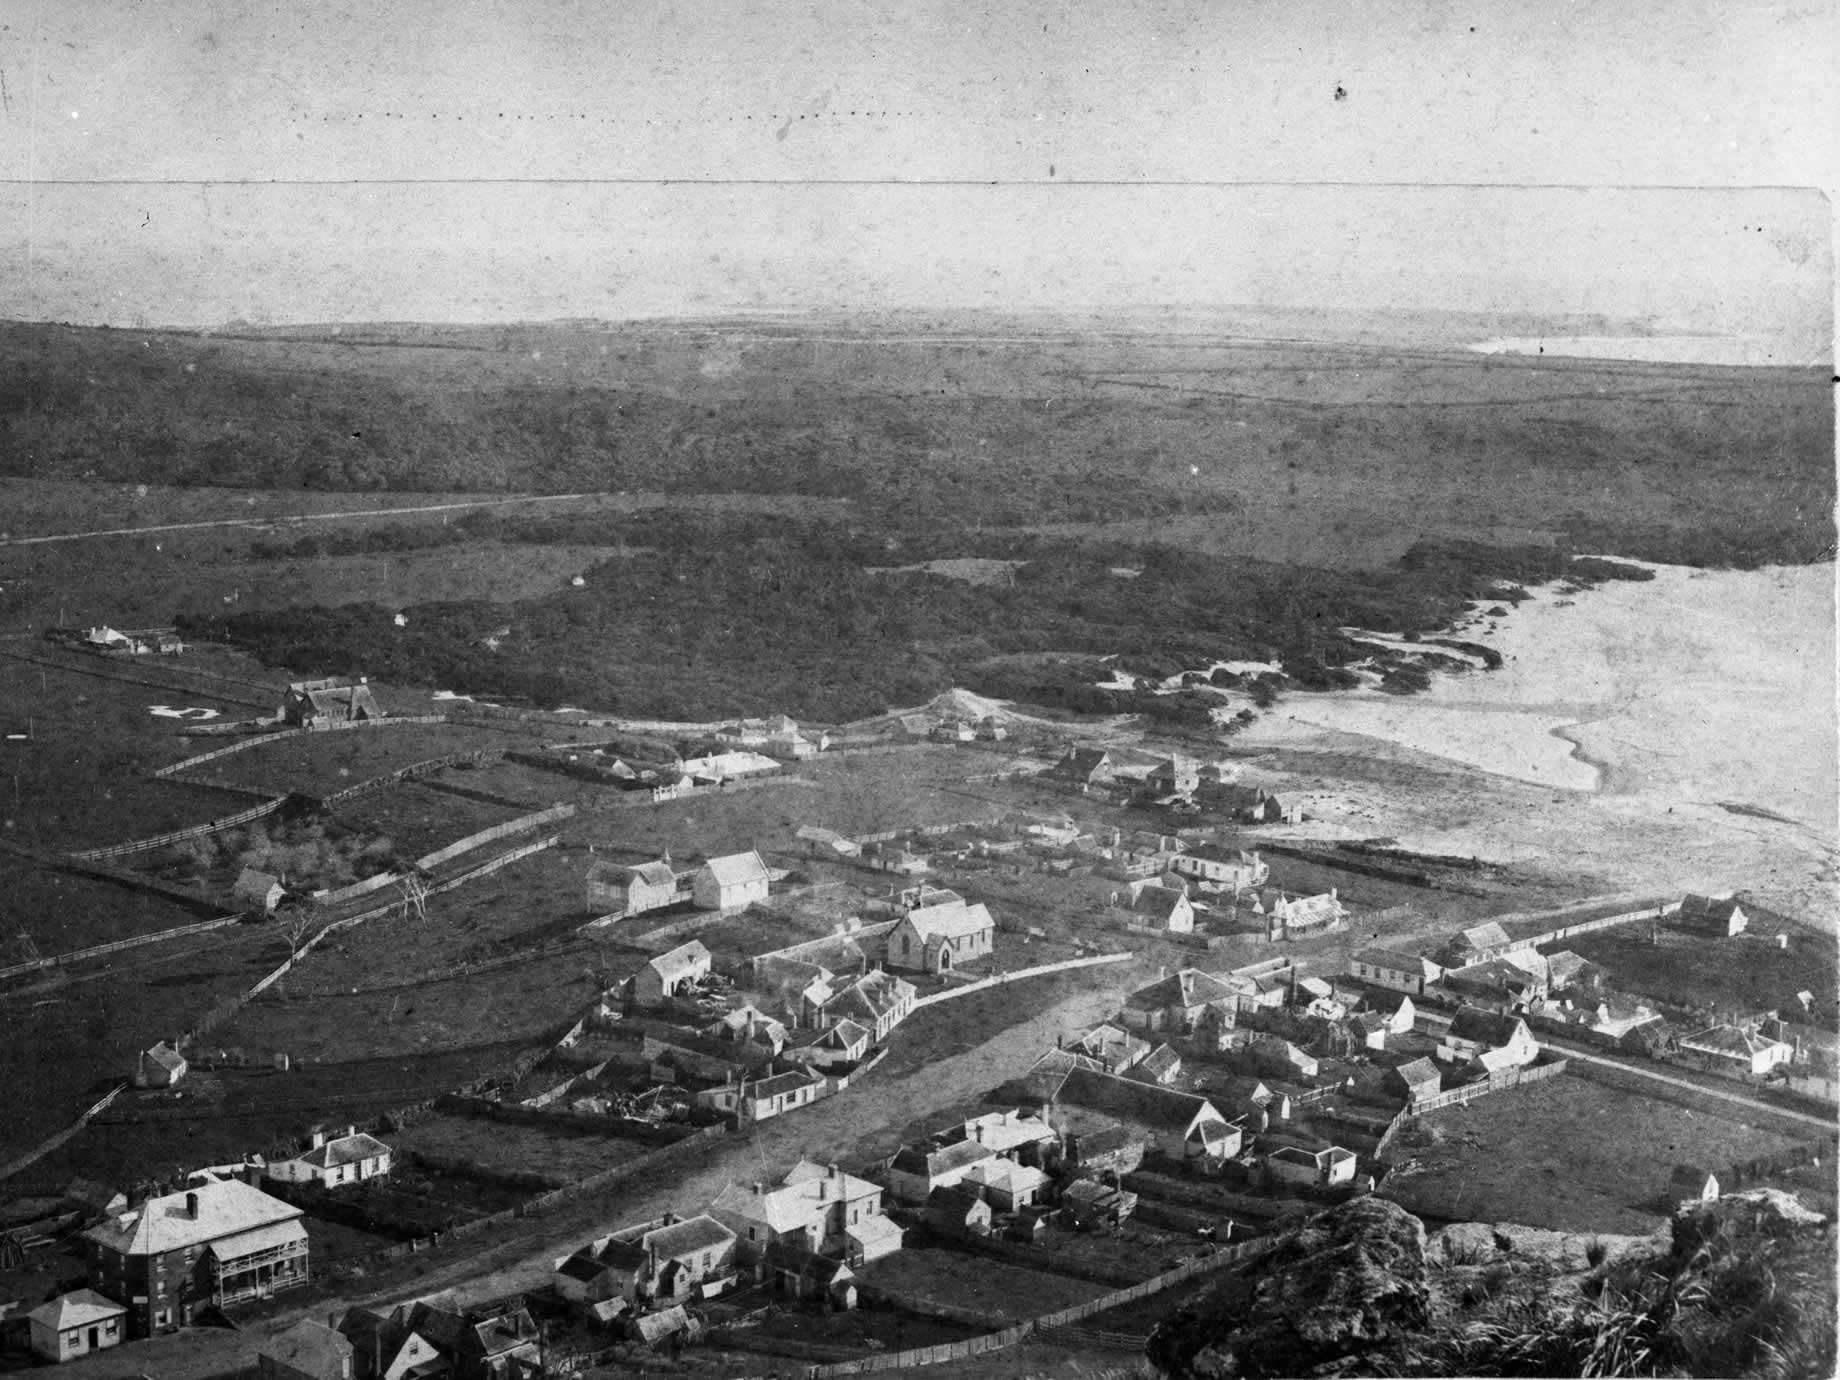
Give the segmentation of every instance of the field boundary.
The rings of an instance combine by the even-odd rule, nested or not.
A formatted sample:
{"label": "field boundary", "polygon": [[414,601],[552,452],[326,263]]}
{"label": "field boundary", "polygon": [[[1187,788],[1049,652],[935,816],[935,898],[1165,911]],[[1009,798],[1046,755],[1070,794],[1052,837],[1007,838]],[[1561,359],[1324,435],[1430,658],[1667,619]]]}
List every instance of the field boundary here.
{"label": "field boundary", "polygon": [[96,861],[148,851],[232,828],[273,814],[285,805],[290,796],[284,794],[275,796],[259,805],[197,826],[118,844],[72,852],[67,855],[70,859],[80,862]]}
{"label": "field boundary", "polygon": [[995,975],[966,985],[930,995],[915,1001],[914,1006],[916,1010],[1011,982],[1048,974],[1133,960],[1137,955],[1128,953],[1092,955]]}
{"label": "field boundary", "polygon": [[1415,1116],[1453,1105],[1465,1105],[1478,1098],[1527,1084],[1539,1082],[1566,1072],[1571,1064],[1569,1060],[1561,1058],[1549,1063],[1522,1069],[1512,1069],[1489,1075],[1486,1080],[1442,1092],[1410,1102],[1404,1115]]}
{"label": "field boundary", "polygon": [[125,1080],[118,1083],[101,1099],[85,1111],[69,1126],[55,1133],[30,1150],[0,1168],[0,1181],[11,1177],[72,1139],[89,1125],[91,1120],[109,1107],[130,1084]]}
{"label": "field boundary", "polygon": [[187,925],[131,937],[0,969],[0,980],[48,968],[73,964],[98,956],[204,933],[241,923],[247,918],[243,912]]}

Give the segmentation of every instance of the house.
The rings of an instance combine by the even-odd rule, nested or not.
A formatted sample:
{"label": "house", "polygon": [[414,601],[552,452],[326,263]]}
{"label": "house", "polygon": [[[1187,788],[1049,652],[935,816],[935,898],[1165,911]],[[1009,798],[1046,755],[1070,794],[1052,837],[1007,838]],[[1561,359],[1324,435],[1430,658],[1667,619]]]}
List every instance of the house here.
{"label": "house", "polygon": [[1065,1132],[1089,1131],[1107,1122],[1122,1124],[1139,1132],[1145,1143],[1171,1159],[1223,1159],[1239,1152],[1242,1131],[1228,1122],[1206,1098],[1089,1069],[1076,1068],[1063,1075],[1057,1087],[1048,1091],[1047,1110],[1050,1123]]}
{"label": "house", "polygon": [[1266,917],[1267,938],[1273,940],[1291,940],[1305,938],[1328,931],[1344,921],[1348,913],[1340,901],[1336,890],[1332,888],[1329,892],[1308,897],[1288,897],[1279,891],[1254,900],[1253,909],[1255,913],[1263,912]]}
{"label": "house", "polygon": [[712,960],[709,950],[700,941],[692,940],[652,959],[639,969],[632,979],[632,993],[635,1003],[642,1006],[657,1006],[684,989],[708,977]]}
{"label": "house", "polygon": [[1532,1063],[1538,1056],[1539,1046],[1524,1020],[1515,1015],[1499,1013],[1467,1005],[1458,1010],[1437,1049],[1437,1058],[1452,1062],[1467,1062],[1488,1054],[1493,1056],[1486,1066],[1491,1073],[1507,1067],[1521,1067]]}
{"label": "house", "polygon": [[1445,967],[1459,967],[1489,959],[1502,957],[1512,950],[1523,945],[1511,938],[1499,923],[1491,921],[1460,931],[1446,946],[1447,961]]}
{"label": "house", "polygon": [[240,873],[232,889],[232,900],[265,913],[273,913],[287,893],[278,877],[254,868],[244,867]]}
{"label": "house", "polygon": [[821,1019],[830,1022],[848,1020],[870,1031],[875,1043],[880,1044],[912,1010],[917,997],[917,991],[912,984],[887,972],[878,970],[865,973],[829,991],[816,1012]]}
{"label": "house", "polygon": [[1559,993],[1593,993],[1605,988],[1609,979],[1609,971],[1602,966],[1586,959],[1572,951],[1564,950],[1546,957],[1549,995]]}
{"label": "house", "polygon": [[1119,1228],[1133,1214],[1139,1198],[1136,1193],[1107,1185],[1096,1180],[1083,1179],[1066,1186],[1061,1199],[1063,1212],[1076,1229],[1089,1230],[1098,1227]]}
{"label": "house", "polygon": [[691,892],[696,905],[705,910],[739,910],[768,899],[771,873],[757,851],[711,858],[694,872],[691,882]]}
{"label": "house", "polygon": [[1108,1072],[1121,1073],[1128,1069],[1150,1052],[1150,1042],[1117,1025],[1106,1022],[1064,1044],[1066,1050],[1094,1061],[1097,1066]]}
{"label": "house", "polygon": [[993,716],[987,716],[978,723],[976,730],[976,740],[981,741],[998,742],[1006,740],[1008,736],[1007,726]]}
{"label": "house", "polygon": [[1350,1038],[1356,1047],[1372,1051],[1384,1051],[1390,1031],[1387,1020],[1383,1015],[1373,1012],[1361,1012],[1347,1018],[1346,1025]]}
{"label": "house", "polygon": [[793,1244],[774,1244],[764,1252],[761,1268],[763,1275],[785,1296],[803,1301],[816,1301],[836,1311],[849,1311],[855,1307],[857,1296],[854,1280],[854,1271],[846,1260],[816,1253]]}
{"label": "house", "polygon": [[770,1246],[789,1246],[801,1251],[827,1255],[858,1266],[901,1249],[902,1229],[883,1215],[881,1187],[843,1172],[836,1165],[822,1166],[802,1159],[776,1186],[728,1184],[711,1205],[708,1213],[736,1233],[740,1258],[749,1264],[761,1262]]}
{"label": "house", "polygon": [[308,1241],[300,1210],[235,1179],[199,1182],[184,1191],[155,1197],[84,1232],[90,1286],[105,1295],[129,1301],[129,1335],[142,1336],[189,1322],[195,1308],[209,1303],[220,1307],[246,1299],[264,1297],[308,1282]]}
{"label": "house", "polygon": [[942,1143],[928,1143],[904,1146],[890,1162],[889,1189],[898,1201],[913,1204],[925,1204],[938,1189],[958,1187],[972,1167],[996,1157],[995,1151],[972,1139]]}
{"label": "house", "polygon": [[1445,971],[1442,982],[1449,991],[1506,1009],[1537,1008],[1547,997],[1547,985],[1545,977],[1508,958],[1486,960]]}
{"label": "house", "polygon": [[1194,968],[1184,968],[1130,994],[1119,1019],[1127,1028],[1138,1031],[1184,1033],[1191,1029],[1207,1003],[1234,998],[1233,990],[1218,978]]}
{"label": "house", "polygon": [[1404,1090],[1408,1106],[1436,1095],[1441,1089],[1441,1075],[1434,1061],[1429,1058],[1421,1057],[1402,1064],[1392,1070],[1389,1080],[1395,1088]]}
{"label": "house", "polygon": [[1158,796],[1188,796],[1199,787],[1200,777],[1198,763],[1173,755],[1158,761],[1144,777],[1146,790]]}
{"label": "house", "polygon": [[1688,1165],[1678,1165],[1672,1170],[1665,1196],[1667,1203],[1675,1211],[1717,1201],[1721,1195],[1721,1187],[1716,1176],[1702,1169]]}
{"label": "house", "polygon": [[449,1374],[450,1366],[432,1342],[412,1329],[407,1321],[413,1305],[398,1304],[382,1312],[362,1307],[349,1308],[338,1322],[338,1331],[352,1343],[355,1380],[431,1380]]}
{"label": "house", "polygon": [[1222,781],[1210,781],[1204,773],[1195,793],[1195,798],[1204,808],[1222,813],[1239,822],[1249,824],[1279,823],[1287,819],[1287,811],[1278,797],[1262,788]]}
{"label": "house", "polygon": [[894,966],[934,973],[947,972],[994,952],[995,923],[984,904],[969,905],[954,893],[922,887],[903,893],[904,913],[888,936],[888,962]]}
{"label": "house", "polygon": [[1181,1057],[1169,1044],[1163,1043],[1128,1071],[1125,1076],[1140,1081],[1166,1086],[1172,1084],[1180,1073],[1182,1065]]}
{"label": "house", "polygon": [[293,682],[287,687],[279,716],[290,726],[311,729],[324,729],[344,724],[374,720],[384,716],[367,684],[362,678],[354,684],[334,678]]}
{"label": "house", "polygon": [[715,1039],[756,1046],[778,1056],[787,1046],[791,1037],[784,1023],[766,1014],[750,1003],[726,1013],[704,1029],[703,1033]]}
{"label": "house", "polygon": [[1424,957],[1381,948],[1367,948],[1356,953],[1350,965],[1355,977],[1368,983],[1416,996],[1423,995],[1427,987],[1441,978],[1443,970],[1440,965]]}
{"label": "house", "polygon": [[1062,1166],[1070,1172],[1084,1176],[1119,1176],[1133,1172],[1140,1166],[1146,1149],[1146,1138],[1142,1133],[1122,1124],[1098,1122],[1085,1129],[1068,1129],[1062,1137]]}
{"label": "house", "polygon": [[75,1205],[90,1216],[103,1216],[120,1212],[128,1206],[127,1196],[119,1190],[93,1180],[78,1176],[72,1179],[62,1190],[62,1196],[67,1203]]}
{"label": "house", "polygon": [[636,915],[671,906],[681,899],[677,875],[666,858],[636,865],[624,865],[605,860],[595,863],[589,870],[586,886],[587,910],[597,915]]}
{"label": "house", "polygon": [[343,1135],[329,1138],[324,1132],[314,1132],[309,1150],[290,1159],[271,1160],[264,1171],[267,1178],[283,1182],[308,1183],[327,1189],[361,1182],[386,1175],[391,1171],[392,1147],[371,1136],[351,1128]]}
{"label": "house", "polygon": [[1169,860],[1170,869],[1181,876],[1192,878],[1204,884],[1235,892],[1262,887],[1269,878],[1269,868],[1257,852],[1204,846],[1177,855]]}
{"label": "house", "polygon": [[784,1054],[788,1060],[827,1070],[855,1064],[865,1057],[870,1046],[871,1030],[849,1019],[841,1019],[827,1026],[801,1032],[790,1039]]}
{"label": "house", "polygon": [[1716,899],[1689,893],[1681,901],[1677,910],[1677,920],[1682,926],[1711,937],[1733,937],[1744,932],[1748,925],[1748,918],[1735,897]]}
{"label": "house", "polygon": [[1363,997],[1362,1005],[1366,1013],[1376,1015],[1382,1020],[1389,1035],[1407,1034],[1413,1030],[1416,1019],[1416,1008],[1411,996],[1397,990],[1385,992],[1372,992]]}
{"label": "house", "polygon": [[85,1288],[69,1292],[40,1305],[27,1314],[31,1350],[36,1356],[52,1362],[64,1362],[117,1346],[125,1339],[126,1308],[92,1289]]}
{"label": "house", "polygon": [[941,1187],[930,1194],[925,1203],[925,1220],[929,1226],[948,1235],[971,1236],[985,1236],[991,1231],[992,1213],[990,1204],[975,1190],[961,1187]]}
{"label": "house", "polygon": [[1311,1151],[1294,1146],[1284,1146],[1265,1156],[1264,1167],[1268,1181],[1280,1184],[1291,1184],[1312,1187],[1330,1187],[1353,1182],[1357,1161],[1355,1153],[1338,1146]]}
{"label": "house", "polygon": [[1135,895],[1133,910],[1148,927],[1171,933],[1191,933],[1194,929],[1195,910],[1184,889],[1172,889],[1156,883],[1133,888]]}
{"label": "house", "polygon": [[823,1078],[809,1073],[789,1072],[750,1082],[745,1080],[738,1084],[734,1110],[738,1126],[750,1125],[815,1102],[824,1095],[826,1084]]}
{"label": "house", "polygon": [[1246,1047],[1246,1060],[1266,1076],[1283,1079],[1317,1076],[1320,1070],[1319,1061],[1296,1045],[1275,1036],[1257,1036]]}
{"label": "house", "polygon": [[1049,1181],[1047,1175],[1039,1168],[992,1156],[973,1165],[963,1174],[962,1184],[979,1192],[997,1213],[1014,1213],[1034,1203]]}
{"label": "house", "polygon": [[1084,792],[1111,773],[1113,764],[1109,753],[1101,749],[1072,748],[1057,763],[1044,774],[1046,778],[1075,786]]}
{"label": "house", "polygon": [[145,1088],[167,1088],[179,1083],[188,1070],[188,1062],[174,1047],[163,1041],[139,1053],[133,1082],[135,1086]]}
{"label": "house", "polygon": [[304,1319],[270,1339],[257,1344],[258,1380],[354,1380],[354,1349],[350,1340],[332,1327],[313,1319]]}
{"label": "house", "polygon": [[541,1336],[527,1309],[521,1301],[465,1311],[448,1301],[422,1300],[411,1308],[408,1319],[411,1329],[431,1343],[456,1380],[512,1380],[541,1373]]}
{"label": "house", "polygon": [[1793,1047],[1786,1043],[1764,1037],[1747,1028],[1729,1024],[1718,1024],[1678,1039],[1679,1048],[1699,1054],[1709,1062],[1733,1066],[1740,1071],[1760,1076],[1780,1065],[1788,1064],[1793,1058]]}
{"label": "house", "polygon": [[596,1241],[556,1264],[557,1293],[572,1303],[589,1304],[620,1300],[634,1311],[649,1311],[715,1295],[734,1283],[737,1273],[737,1239],[733,1231],[707,1214],[681,1220],[667,1215],[662,1225],[630,1229]]}
{"label": "house", "polygon": [[737,750],[729,750],[684,759],[681,764],[682,771],[698,783],[721,784],[732,779],[739,779],[781,771],[781,763],[772,757],[756,752]]}
{"label": "house", "polygon": [[928,736],[931,741],[957,744],[974,742],[977,736],[976,729],[971,723],[961,720],[945,721],[935,725],[929,732]]}

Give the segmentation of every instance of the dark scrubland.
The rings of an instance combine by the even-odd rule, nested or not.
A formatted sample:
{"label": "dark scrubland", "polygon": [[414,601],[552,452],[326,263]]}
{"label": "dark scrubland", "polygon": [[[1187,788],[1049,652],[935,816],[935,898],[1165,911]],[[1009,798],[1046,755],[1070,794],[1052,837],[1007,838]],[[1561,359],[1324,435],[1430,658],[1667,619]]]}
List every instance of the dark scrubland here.
{"label": "dark scrubland", "polygon": [[[1133,672],[1164,676],[1218,659],[1278,657],[1301,688],[1334,689],[1367,654],[1338,629],[1435,630],[1471,601],[1504,602],[1533,580],[1592,581],[1628,573],[1574,551],[1721,566],[1818,560],[1833,550],[1832,401],[1818,373],[1493,357],[1413,348],[1041,329],[1034,337],[980,338],[975,318],[880,334],[877,322],[312,329],[221,335],[0,326],[0,478],[212,486],[300,492],[304,512],[329,493],[651,493],[653,506],[610,512],[598,506],[259,535],[213,559],[249,568],[385,553],[539,546],[610,552],[575,589],[414,605],[397,629],[401,598],[325,602],[323,582],[296,607],[239,611],[191,589],[174,600],[194,634],[233,637],[291,671],[350,671],[443,688],[680,717],[774,710],[839,720],[918,700],[954,683],[1073,712],[1133,711],[1201,727],[1221,699],[1199,690],[1154,699],[1093,689],[1091,659],[1115,655]],[[977,582],[890,568],[956,558],[1022,561],[1009,578]],[[1379,663],[1389,688],[1408,693],[1425,682],[1412,665]],[[722,493],[757,497],[770,511],[706,503]]]}

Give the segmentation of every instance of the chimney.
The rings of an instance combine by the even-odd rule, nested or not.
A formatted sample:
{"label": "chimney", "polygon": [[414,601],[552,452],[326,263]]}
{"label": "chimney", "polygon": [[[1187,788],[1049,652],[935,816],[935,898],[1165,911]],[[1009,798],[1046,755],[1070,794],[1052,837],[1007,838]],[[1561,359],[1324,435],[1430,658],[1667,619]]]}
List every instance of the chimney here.
{"label": "chimney", "polygon": [[763,1185],[759,1182],[755,1182],[752,1186],[752,1191],[755,1196],[759,1196],[763,1194]]}
{"label": "chimney", "polygon": [[322,1130],[316,1130],[311,1134],[310,1141],[310,1149],[317,1149],[323,1147],[326,1141],[326,1133]]}
{"label": "chimney", "polygon": [[835,1162],[831,1162],[827,1168],[828,1176],[832,1178],[836,1178],[840,1177],[839,1167]]}
{"label": "chimney", "polygon": [[198,1208],[198,1194],[194,1191],[189,1191],[185,1194],[187,1215],[193,1220],[197,1220],[199,1215]]}

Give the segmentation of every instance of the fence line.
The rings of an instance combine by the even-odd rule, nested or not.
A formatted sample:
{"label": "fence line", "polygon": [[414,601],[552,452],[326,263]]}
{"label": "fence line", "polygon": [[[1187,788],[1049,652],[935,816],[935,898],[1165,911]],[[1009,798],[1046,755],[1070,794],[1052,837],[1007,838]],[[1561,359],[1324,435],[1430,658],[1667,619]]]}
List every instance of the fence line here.
{"label": "fence line", "polygon": [[150,774],[156,778],[170,777],[203,763],[237,753],[262,744],[300,735],[304,730],[295,728],[248,737],[223,747],[202,753],[155,770]]}
{"label": "fence line", "polygon": [[961,987],[954,988],[916,1000],[914,1004],[915,1009],[961,997],[987,988],[1040,975],[1133,960],[1137,955],[1130,953],[1118,953],[1082,957],[996,975]]}
{"label": "fence line", "polygon": [[463,763],[481,763],[501,758],[504,754],[503,749],[483,749],[468,752],[451,754],[414,762],[390,772],[356,783],[316,799],[316,803],[323,808],[381,790],[418,775],[440,770]]}
{"label": "fence line", "polygon": [[415,868],[426,871],[459,855],[513,833],[539,828],[543,825],[573,817],[577,811],[574,805],[564,803],[518,817],[461,838],[415,860]]}
{"label": "fence line", "polygon": [[228,916],[123,939],[0,969],[0,980],[47,968],[72,964],[110,953],[172,940],[211,931],[240,923],[247,918],[245,914],[239,913]]}
{"label": "fence line", "polygon": [[10,1177],[70,1140],[87,1127],[91,1120],[109,1107],[130,1084],[124,1081],[115,1085],[108,1094],[80,1115],[71,1126],[65,1128],[0,1168],[0,1180]]}
{"label": "fence line", "polygon": [[66,856],[75,861],[93,861],[148,851],[196,837],[218,832],[273,814],[285,804],[288,797],[282,794],[249,809],[198,826],[119,844],[73,852]]}
{"label": "fence line", "polygon": [[1565,1072],[1569,1066],[1569,1060],[1558,1059],[1550,1063],[1521,1069],[1512,1069],[1490,1074],[1486,1080],[1411,1101],[1408,1111],[1414,1116],[1456,1104],[1466,1105],[1477,1098],[1526,1084],[1538,1082]]}

